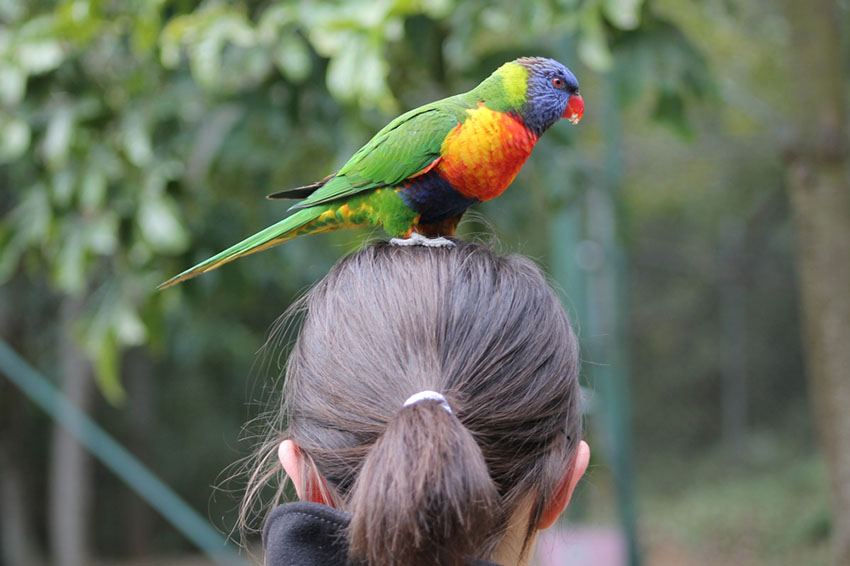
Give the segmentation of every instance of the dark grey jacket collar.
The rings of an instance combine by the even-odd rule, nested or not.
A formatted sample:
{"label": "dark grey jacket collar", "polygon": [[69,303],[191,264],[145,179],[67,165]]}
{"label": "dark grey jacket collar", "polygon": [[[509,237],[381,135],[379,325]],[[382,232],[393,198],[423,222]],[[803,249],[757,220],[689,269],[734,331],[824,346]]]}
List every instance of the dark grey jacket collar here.
{"label": "dark grey jacket collar", "polygon": [[[273,510],[264,526],[263,539],[266,566],[355,566],[347,561],[348,546],[344,533],[350,521],[350,514],[324,505],[308,502],[295,502],[282,505]],[[499,566],[493,562],[477,561],[473,566]]]}

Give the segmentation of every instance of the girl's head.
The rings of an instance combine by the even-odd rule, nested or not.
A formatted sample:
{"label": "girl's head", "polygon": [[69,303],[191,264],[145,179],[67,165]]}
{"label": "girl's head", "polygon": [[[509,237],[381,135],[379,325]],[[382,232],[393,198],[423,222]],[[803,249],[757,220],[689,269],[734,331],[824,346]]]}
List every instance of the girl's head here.
{"label": "girl's head", "polygon": [[[351,557],[372,564],[461,564],[470,557],[488,558],[511,542],[515,557],[525,555],[537,530],[548,526],[559,516],[587,463],[588,451],[582,442],[577,343],[561,304],[534,263],[520,256],[498,257],[490,248],[458,241],[455,248],[404,247],[380,243],[344,258],[303,300],[306,317],[287,365],[281,418],[286,430],[275,430],[263,450],[280,445],[280,457],[301,498],[322,502],[352,513],[349,535]],[[450,414],[436,401],[424,401],[403,408],[406,398],[425,389],[442,393],[452,409]]]}

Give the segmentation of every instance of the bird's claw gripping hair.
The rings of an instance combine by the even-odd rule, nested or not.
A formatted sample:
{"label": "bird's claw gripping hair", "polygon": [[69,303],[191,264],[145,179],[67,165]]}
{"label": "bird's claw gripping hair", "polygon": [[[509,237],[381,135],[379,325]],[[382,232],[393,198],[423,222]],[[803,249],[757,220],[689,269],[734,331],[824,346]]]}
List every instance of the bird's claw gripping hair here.
{"label": "bird's claw gripping hair", "polygon": [[453,248],[457,245],[452,241],[444,237],[428,238],[414,231],[408,238],[393,238],[389,241],[391,245],[402,246],[420,246],[440,248]]}

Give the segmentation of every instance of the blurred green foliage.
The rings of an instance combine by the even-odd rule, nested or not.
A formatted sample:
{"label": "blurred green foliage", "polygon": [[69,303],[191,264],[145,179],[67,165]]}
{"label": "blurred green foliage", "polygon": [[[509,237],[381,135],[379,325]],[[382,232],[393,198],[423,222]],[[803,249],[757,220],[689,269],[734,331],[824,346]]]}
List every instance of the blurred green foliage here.
{"label": "blurred green foliage", "polygon": [[[52,5],[4,3],[0,9],[5,24],[0,29],[1,136],[0,149],[5,184],[10,188],[0,244],[0,280],[8,280],[19,268],[48,271],[51,287],[63,294],[92,296],[87,318],[79,323],[79,340],[95,364],[102,391],[115,403],[123,398],[118,369],[122,348],[157,342],[162,315],[178,301],[153,292],[154,285],[168,273],[162,258],[210,248],[198,244],[197,222],[212,202],[240,193],[255,198],[265,191],[292,183],[300,165],[320,156],[304,177],[320,176],[390,116],[411,104],[401,99],[409,88],[431,88],[434,95],[445,94],[439,83],[470,84],[482,76],[481,60],[535,43],[551,44],[551,37],[576,39],[579,56],[593,69],[606,70],[613,62],[604,26],[626,30],[638,28],[642,1],[623,0],[516,3],[425,1],[271,3],[116,2],[75,0]],[[336,123],[341,109],[332,105],[361,110],[362,124]],[[670,69],[668,81],[688,80],[689,69]],[[410,60],[419,40],[435,49]],[[668,108],[670,96],[662,95],[658,108]],[[250,232],[263,222],[243,222]],[[233,229],[229,240],[247,231]]]}

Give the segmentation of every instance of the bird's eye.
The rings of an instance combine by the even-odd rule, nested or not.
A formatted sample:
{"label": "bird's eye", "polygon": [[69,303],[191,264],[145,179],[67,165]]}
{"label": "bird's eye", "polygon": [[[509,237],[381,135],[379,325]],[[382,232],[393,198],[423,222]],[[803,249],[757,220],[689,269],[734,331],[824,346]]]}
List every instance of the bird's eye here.
{"label": "bird's eye", "polygon": [[564,82],[562,78],[558,77],[554,77],[552,80],[553,87],[554,86],[559,89],[564,87]]}

